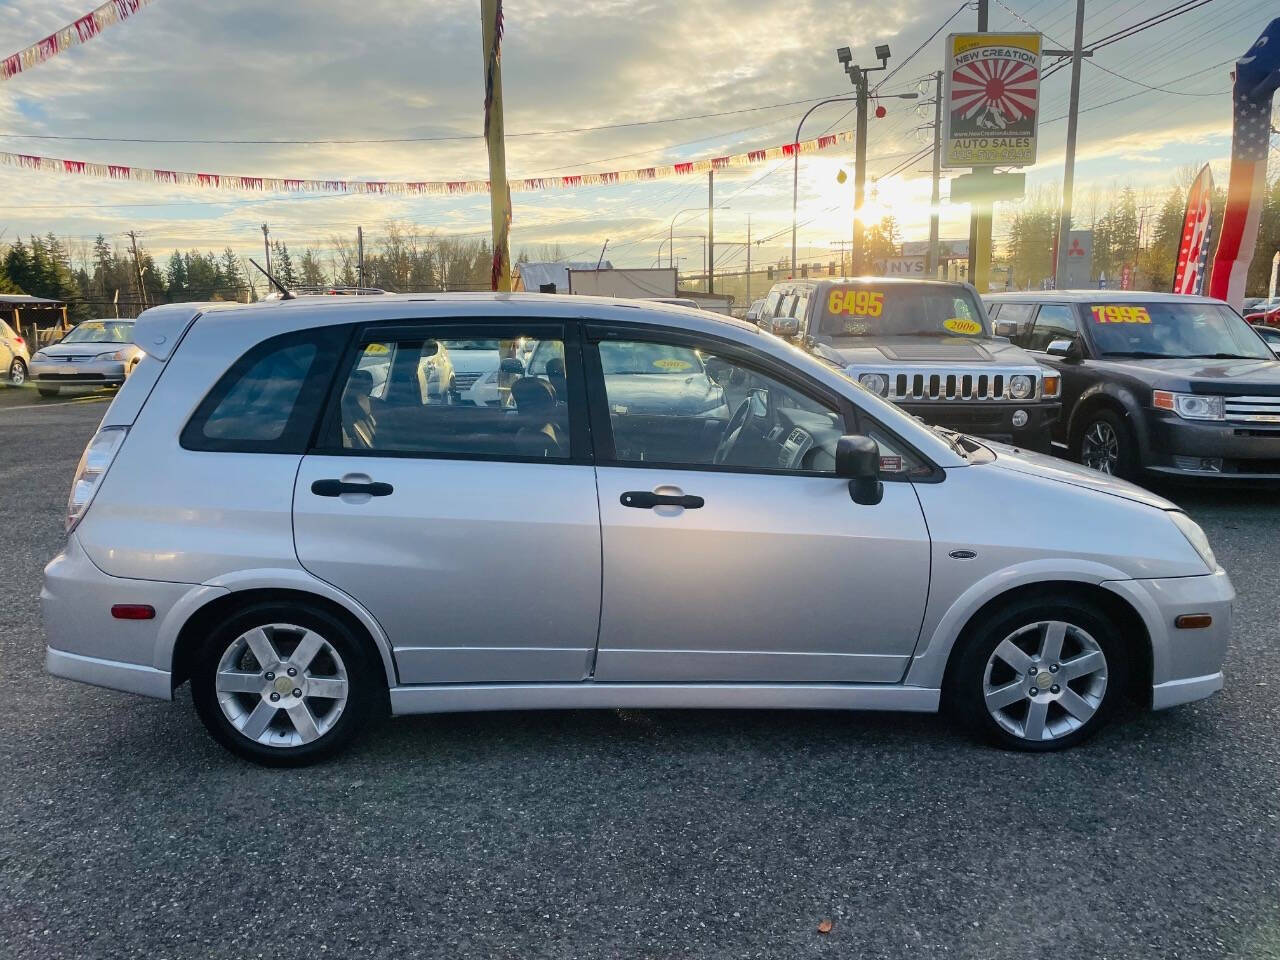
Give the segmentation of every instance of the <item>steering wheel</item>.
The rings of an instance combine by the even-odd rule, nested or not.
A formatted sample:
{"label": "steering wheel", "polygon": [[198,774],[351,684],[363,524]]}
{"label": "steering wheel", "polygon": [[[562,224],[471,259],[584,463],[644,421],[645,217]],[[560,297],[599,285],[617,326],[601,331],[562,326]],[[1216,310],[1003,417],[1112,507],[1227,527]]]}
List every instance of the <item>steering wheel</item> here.
{"label": "steering wheel", "polygon": [[730,454],[736,445],[750,416],[751,406],[751,397],[749,396],[742,400],[729,419],[713,457],[713,464],[722,465],[726,463]]}

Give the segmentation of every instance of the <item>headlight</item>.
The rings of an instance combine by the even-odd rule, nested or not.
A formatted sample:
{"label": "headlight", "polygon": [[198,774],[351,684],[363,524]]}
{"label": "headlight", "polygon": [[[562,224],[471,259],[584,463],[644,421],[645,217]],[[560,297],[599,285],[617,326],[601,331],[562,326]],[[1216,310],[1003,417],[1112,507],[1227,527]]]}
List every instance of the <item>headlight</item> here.
{"label": "headlight", "polygon": [[1225,416],[1224,398],[1220,396],[1179,393],[1157,390],[1153,392],[1153,407],[1174,412],[1183,419],[1202,420],[1223,420]]}
{"label": "headlight", "polygon": [[47,355],[43,351],[39,350],[32,356],[32,360],[40,360],[42,361],[47,359]]}
{"label": "headlight", "polygon": [[1183,534],[1211,572],[1217,569],[1216,559],[1206,536],[1200,526],[1185,514],[1179,511],[1168,511],[1168,515]]}
{"label": "headlight", "polygon": [[96,355],[94,359],[99,361],[106,360],[122,361],[126,359],[126,351],[122,350],[119,350]]}
{"label": "headlight", "polygon": [[1024,375],[1014,375],[1009,382],[1009,393],[1015,399],[1025,399],[1031,396],[1033,389],[1033,382],[1031,377]]}
{"label": "headlight", "polygon": [[887,394],[888,386],[888,378],[884,374],[876,373],[865,373],[860,375],[858,379],[860,384],[866,389],[878,395],[883,396]]}
{"label": "headlight", "polygon": [[1056,372],[1046,371],[1042,375],[1041,380],[1042,388],[1041,392],[1044,399],[1055,399],[1061,396],[1061,377]]}

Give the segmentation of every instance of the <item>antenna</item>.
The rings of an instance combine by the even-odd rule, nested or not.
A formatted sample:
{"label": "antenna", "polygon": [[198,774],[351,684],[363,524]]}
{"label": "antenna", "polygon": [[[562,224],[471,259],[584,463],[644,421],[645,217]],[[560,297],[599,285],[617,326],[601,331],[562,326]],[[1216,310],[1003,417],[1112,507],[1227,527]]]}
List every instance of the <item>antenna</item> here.
{"label": "antenna", "polygon": [[284,285],[260,265],[252,258],[248,258],[250,263],[262,273],[267,278],[269,282],[279,290],[281,294],[281,298],[285,300],[296,298],[294,294],[287,289]]}

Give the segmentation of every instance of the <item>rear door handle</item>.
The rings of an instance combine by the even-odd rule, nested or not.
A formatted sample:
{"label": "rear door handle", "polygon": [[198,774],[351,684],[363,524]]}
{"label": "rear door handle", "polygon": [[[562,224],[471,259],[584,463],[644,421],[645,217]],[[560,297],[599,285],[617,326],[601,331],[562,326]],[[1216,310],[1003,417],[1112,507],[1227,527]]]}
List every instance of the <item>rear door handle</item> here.
{"label": "rear door handle", "polygon": [[659,494],[647,491],[629,491],[621,494],[620,501],[623,506],[641,509],[651,509],[658,506],[677,506],[687,509],[697,509],[703,507],[705,502],[702,497],[691,495],[675,495]]}
{"label": "rear door handle", "polygon": [[315,495],[325,497],[338,497],[344,494],[367,494],[374,497],[387,496],[393,493],[393,485],[383,482],[352,482],[335,479],[323,479],[314,481],[311,486],[311,492]]}

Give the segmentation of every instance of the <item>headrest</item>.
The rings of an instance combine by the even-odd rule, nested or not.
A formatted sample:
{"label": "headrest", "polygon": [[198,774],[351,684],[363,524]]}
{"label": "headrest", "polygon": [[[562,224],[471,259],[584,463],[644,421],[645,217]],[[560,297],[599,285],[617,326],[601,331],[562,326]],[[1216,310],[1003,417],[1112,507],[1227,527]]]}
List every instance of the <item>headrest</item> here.
{"label": "headrest", "polygon": [[536,377],[520,377],[511,385],[511,395],[519,410],[532,410],[554,406],[556,399],[555,389],[547,381]]}

